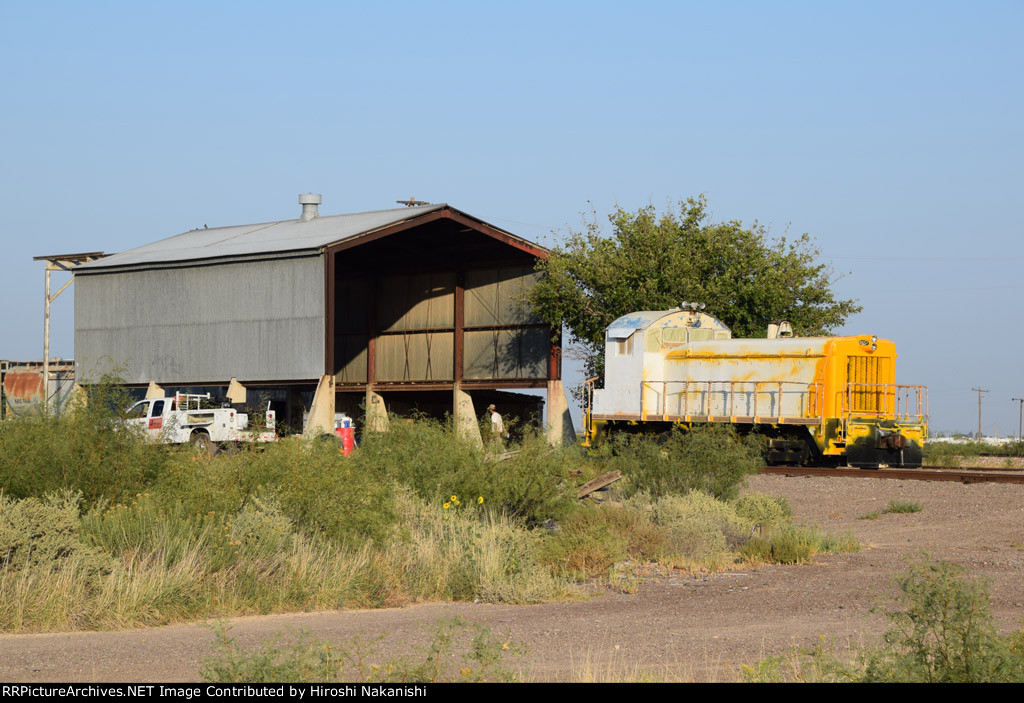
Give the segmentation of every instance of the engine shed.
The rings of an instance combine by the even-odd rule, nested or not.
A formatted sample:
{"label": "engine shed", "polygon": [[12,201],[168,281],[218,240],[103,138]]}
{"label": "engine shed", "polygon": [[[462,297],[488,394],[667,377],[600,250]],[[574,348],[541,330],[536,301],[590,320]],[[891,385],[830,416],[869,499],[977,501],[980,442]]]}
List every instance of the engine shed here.
{"label": "engine shed", "polygon": [[284,405],[279,415],[305,431],[331,431],[336,412],[364,418],[370,429],[386,424],[389,413],[416,410],[432,415],[452,414],[460,430],[479,438],[478,413],[491,402],[503,414],[527,420],[546,404],[548,435],[554,443],[574,436],[562,382],[559,334],[525,308],[523,297],[537,279],[536,260],[547,257],[547,249],[446,204],[419,204],[387,210],[320,216],[320,195],[300,195],[301,213],[297,219],[246,225],[197,229],[74,267],[76,379],[85,384],[111,368],[128,385],[156,394],[184,388],[224,388],[233,401],[253,390]]}

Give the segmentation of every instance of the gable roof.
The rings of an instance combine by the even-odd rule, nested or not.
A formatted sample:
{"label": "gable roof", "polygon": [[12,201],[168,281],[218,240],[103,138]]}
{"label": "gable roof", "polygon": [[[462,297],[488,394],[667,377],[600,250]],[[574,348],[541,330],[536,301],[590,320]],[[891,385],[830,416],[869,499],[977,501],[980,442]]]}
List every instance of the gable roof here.
{"label": "gable roof", "polygon": [[546,256],[548,250],[445,204],[420,206],[336,215],[320,216],[306,222],[300,219],[193,230],[74,267],[74,273],[89,273],[117,269],[137,270],[186,263],[204,264],[318,254],[324,248],[345,243],[352,246],[398,230],[443,217],[448,217],[472,226],[491,236],[538,256]]}

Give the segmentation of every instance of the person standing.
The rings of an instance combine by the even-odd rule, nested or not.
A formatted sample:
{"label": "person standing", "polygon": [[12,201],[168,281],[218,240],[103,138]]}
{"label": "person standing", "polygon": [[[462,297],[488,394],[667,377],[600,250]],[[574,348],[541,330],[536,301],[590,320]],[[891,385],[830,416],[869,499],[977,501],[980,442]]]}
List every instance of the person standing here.
{"label": "person standing", "polygon": [[499,444],[503,444],[503,439],[506,435],[502,417],[496,410],[495,404],[490,404],[487,409],[491,415],[491,441]]}

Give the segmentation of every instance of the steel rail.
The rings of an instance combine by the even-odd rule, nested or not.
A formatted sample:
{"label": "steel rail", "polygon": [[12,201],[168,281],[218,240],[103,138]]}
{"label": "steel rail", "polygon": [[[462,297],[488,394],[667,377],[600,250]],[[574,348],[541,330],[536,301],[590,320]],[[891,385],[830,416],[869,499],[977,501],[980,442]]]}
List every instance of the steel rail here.
{"label": "steel rail", "polygon": [[865,469],[841,467],[806,467],[784,466],[769,466],[761,468],[761,473],[790,476],[815,476],[934,481],[954,481],[964,483],[976,483],[987,482],[1024,484],[1024,475],[992,472],[951,467],[941,469]]}

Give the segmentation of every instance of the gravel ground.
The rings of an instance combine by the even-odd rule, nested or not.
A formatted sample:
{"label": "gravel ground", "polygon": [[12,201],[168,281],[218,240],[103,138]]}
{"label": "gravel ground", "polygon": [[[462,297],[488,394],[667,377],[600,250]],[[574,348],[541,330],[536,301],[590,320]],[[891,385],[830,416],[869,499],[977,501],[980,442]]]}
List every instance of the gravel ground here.
{"label": "gravel ground", "polygon": [[[701,577],[679,576],[646,580],[633,595],[604,590],[588,601],[527,606],[438,603],[386,610],[352,611],[239,618],[232,620],[232,635],[247,644],[290,628],[310,630],[316,637],[341,642],[360,636],[385,635],[378,648],[382,660],[418,649],[429,639],[429,627],[448,614],[461,616],[525,646],[526,651],[512,666],[531,680],[605,680],[646,678],[709,681],[736,681],[740,664],[815,642],[824,634],[838,647],[876,643],[887,624],[882,616],[869,611],[892,595],[891,577],[903,569],[905,559],[926,551],[934,557],[953,561],[990,580],[993,611],[1003,628],[1019,627],[1024,610],[1024,486],[835,478],[793,478],[761,475],[749,478],[748,489],[787,497],[798,520],[837,532],[852,530],[863,546],[859,553],[821,556],[813,565],[761,567]],[[195,681],[213,636],[210,630],[197,624],[121,632],[0,636],[0,681]],[[883,509],[893,499],[918,501],[924,506],[921,513],[884,515],[873,521],[858,518]]]}

